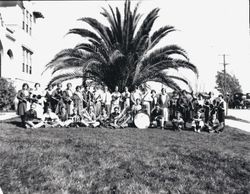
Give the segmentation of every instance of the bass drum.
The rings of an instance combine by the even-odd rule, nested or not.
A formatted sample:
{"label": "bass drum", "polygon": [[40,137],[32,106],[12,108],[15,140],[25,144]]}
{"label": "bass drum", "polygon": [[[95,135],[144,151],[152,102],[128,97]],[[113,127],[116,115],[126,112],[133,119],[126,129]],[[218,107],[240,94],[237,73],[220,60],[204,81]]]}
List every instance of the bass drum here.
{"label": "bass drum", "polygon": [[141,113],[137,113],[134,118],[134,123],[137,128],[141,129],[145,129],[149,127],[150,125],[150,119],[148,115],[146,113],[140,112]]}

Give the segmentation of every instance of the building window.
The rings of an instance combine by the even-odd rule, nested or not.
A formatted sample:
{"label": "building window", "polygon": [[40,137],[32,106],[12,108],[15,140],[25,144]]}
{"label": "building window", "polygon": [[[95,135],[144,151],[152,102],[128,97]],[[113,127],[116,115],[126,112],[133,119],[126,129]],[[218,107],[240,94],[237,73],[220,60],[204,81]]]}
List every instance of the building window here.
{"label": "building window", "polygon": [[25,9],[23,9],[23,16],[22,29],[25,30]]}
{"label": "building window", "polygon": [[22,66],[23,64],[22,69],[22,71],[29,74],[32,74],[32,55],[33,53],[29,50],[24,47],[23,48],[23,61]]}
{"label": "building window", "polygon": [[28,10],[23,9],[23,16],[22,29],[27,33],[30,35],[31,35],[32,29],[32,22],[33,18],[32,14],[29,13]]}

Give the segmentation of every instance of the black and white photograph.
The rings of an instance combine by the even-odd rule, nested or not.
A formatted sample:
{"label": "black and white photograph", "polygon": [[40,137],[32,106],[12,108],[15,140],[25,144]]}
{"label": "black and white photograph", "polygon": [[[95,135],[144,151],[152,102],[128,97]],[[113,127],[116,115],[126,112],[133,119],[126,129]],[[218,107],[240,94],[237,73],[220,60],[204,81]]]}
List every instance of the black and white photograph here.
{"label": "black and white photograph", "polygon": [[250,0],[50,0],[0,0],[0,194],[132,194],[249,194],[250,190]]}

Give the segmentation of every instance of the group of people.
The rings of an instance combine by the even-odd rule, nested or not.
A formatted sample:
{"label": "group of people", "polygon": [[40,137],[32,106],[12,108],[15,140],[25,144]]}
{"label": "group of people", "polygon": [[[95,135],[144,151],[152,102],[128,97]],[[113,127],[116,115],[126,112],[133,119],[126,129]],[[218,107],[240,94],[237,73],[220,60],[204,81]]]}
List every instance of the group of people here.
{"label": "group of people", "polygon": [[39,83],[35,84],[33,89],[29,88],[28,84],[24,83],[17,95],[18,102],[17,109],[17,114],[20,115],[23,127],[28,128],[53,127],[96,127],[123,128],[133,126],[135,116],[140,113],[147,115],[150,121],[150,127],[155,127],[166,128],[171,124],[173,130],[181,130],[185,128],[192,128],[193,131],[198,132],[205,130],[209,132],[218,132],[223,131],[225,124],[225,111],[226,105],[222,95],[215,98],[211,92],[206,95],[199,93],[197,96],[184,90],[182,91],[174,91],[169,95],[164,87],[159,94],[154,90],[151,90],[147,87],[135,87],[134,91],[130,92],[127,86],[121,93],[117,85],[112,93],[107,86],[95,86],[94,88],[88,87],[77,86],[73,92],[71,83],[67,83],[66,89],[62,91],[62,84],[58,83],[54,89],[51,85],[44,91],[42,91]]}

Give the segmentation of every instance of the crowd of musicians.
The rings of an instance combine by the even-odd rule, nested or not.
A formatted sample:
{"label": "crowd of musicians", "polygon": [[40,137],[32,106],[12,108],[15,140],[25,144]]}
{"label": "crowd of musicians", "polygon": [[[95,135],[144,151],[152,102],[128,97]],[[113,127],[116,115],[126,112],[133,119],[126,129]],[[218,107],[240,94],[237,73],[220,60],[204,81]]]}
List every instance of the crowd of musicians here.
{"label": "crowd of musicians", "polygon": [[211,132],[219,132],[223,131],[225,124],[225,111],[226,105],[222,95],[215,97],[211,92],[206,95],[200,93],[195,95],[186,91],[174,91],[171,93],[167,93],[164,87],[159,93],[146,87],[135,87],[134,91],[129,91],[127,87],[119,89],[116,85],[114,92],[110,92],[108,87],[95,86],[95,88],[78,86],[73,89],[71,83],[67,83],[66,89],[62,89],[61,82],[54,87],[50,86],[44,91],[41,90],[39,83],[36,83],[32,89],[25,83],[17,95],[18,102],[17,107],[17,114],[20,115],[23,127],[28,128],[53,127],[97,127],[118,128],[133,127],[136,115],[140,113],[147,115],[150,121],[150,127],[154,127],[164,129],[169,125],[174,130],[180,131],[187,128],[191,129],[196,132],[204,131]]}

